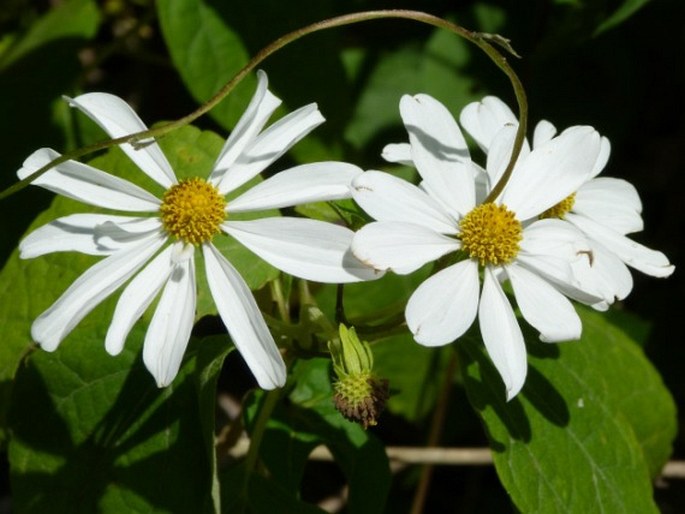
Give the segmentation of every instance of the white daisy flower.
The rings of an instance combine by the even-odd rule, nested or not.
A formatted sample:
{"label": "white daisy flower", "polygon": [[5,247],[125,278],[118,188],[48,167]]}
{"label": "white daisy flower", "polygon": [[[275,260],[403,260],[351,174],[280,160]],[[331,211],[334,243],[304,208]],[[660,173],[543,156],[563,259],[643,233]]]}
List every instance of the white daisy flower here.
{"label": "white daisy flower", "polygon": [[[259,83],[255,95],[222,149],[208,178],[178,180],[158,144],[151,140],[139,151],[127,144],[120,147],[143,172],[167,190],[161,199],[132,183],[79,162],[68,161],[49,170],[31,183],[78,201],[117,211],[151,213],[144,217],[107,214],[75,214],[55,220],[33,231],[20,244],[20,257],[31,258],[54,252],[73,251],[106,257],[87,270],[31,326],[32,339],[51,352],[89,312],[128,281],[118,301],[104,346],[111,355],[119,354],[133,325],[161,292],[161,296],[146,334],[142,359],[160,387],[170,384],[178,372],[193,326],[196,304],[195,249],[201,250],[205,261],[207,280],[218,311],[237,349],[241,352],[261,387],[269,389],[284,385],[286,374],[284,362],[245,281],[211,241],[222,232],[227,233],[272,265],[297,277],[324,282],[353,282],[377,277],[349,253],[353,231],[333,224],[294,217],[266,218],[249,221],[230,220],[233,214],[350,197],[349,184],[362,171],[355,166],[334,161],[303,165],[275,174],[227,203],[225,196],[251,180],[324,120],[315,103],[302,107],[262,130],[270,116],[281,103],[267,88],[266,74],[258,72]],[[88,93],[68,101],[87,115],[114,138],[147,129],[126,101],[107,93]],[[31,154],[17,174],[22,179],[60,155],[45,147]]]}
{"label": "white daisy flower", "polygon": [[[581,322],[571,303],[564,295],[589,303],[596,303],[601,298],[581,286],[575,275],[575,269],[589,266],[587,241],[579,231],[569,224],[557,219],[537,220],[539,215],[578,189],[591,173],[600,151],[600,135],[590,127],[575,126],[521,157],[515,171],[501,194],[493,203],[478,203],[490,186],[483,180],[483,192],[476,187],[476,178],[484,172],[471,161],[466,143],[456,122],[443,105],[428,95],[403,96],[399,109],[409,136],[409,144],[390,145],[384,149],[383,156],[392,161],[413,162],[423,180],[419,187],[380,171],[368,171],[353,180],[353,198],[375,220],[356,233],[352,245],[353,253],[362,261],[381,270],[390,269],[401,274],[410,273],[427,263],[448,255],[449,264],[422,283],[409,299],[405,313],[407,324],[417,342],[426,346],[444,345],[463,335],[478,315],[481,333],[488,353],[503,379],[508,399],[516,395],[523,385],[527,370],[525,343],[513,309],[502,288],[502,282],[508,279],[522,315],[538,331],[543,341],[577,340],[581,333]],[[503,132],[492,144],[486,170],[489,177],[498,177],[507,165],[512,145],[509,132]]]}
{"label": "white daisy flower", "polygon": [[[600,153],[591,173],[584,182],[568,196],[541,214],[540,218],[556,218],[566,220],[582,231],[589,238],[593,258],[589,276],[579,278],[594,282],[605,301],[593,306],[599,309],[605,309],[608,303],[625,298],[632,291],[633,281],[627,265],[653,277],[667,277],[673,273],[674,267],[663,253],[646,247],[630,239],[625,235],[643,230],[642,204],[637,191],[630,183],[622,179],[598,176],[605,167],[610,155],[610,143],[606,137],[602,137]],[[498,133],[507,126],[516,128],[518,120],[506,104],[496,97],[486,97],[480,102],[475,102],[465,107],[461,114],[460,119],[462,125],[486,153],[495,150],[492,145]],[[557,130],[550,122],[543,120],[538,123],[534,131],[533,148],[542,146],[555,136]]]}

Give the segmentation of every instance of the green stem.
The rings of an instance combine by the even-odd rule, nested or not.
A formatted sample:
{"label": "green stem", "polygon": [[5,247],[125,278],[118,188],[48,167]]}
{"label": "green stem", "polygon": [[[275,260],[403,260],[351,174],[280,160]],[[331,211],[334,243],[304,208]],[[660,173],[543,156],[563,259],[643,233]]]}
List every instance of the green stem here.
{"label": "green stem", "polygon": [[[245,487],[250,476],[254,470],[256,465],[260,447],[267,424],[279,400],[281,393],[281,389],[275,389],[266,393],[265,397],[260,409],[251,434],[250,443],[245,462]],[[244,489],[244,493],[248,492]]]}
{"label": "green stem", "polygon": [[280,318],[286,323],[290,323],[289,303],[287,298],[284,296],[283,285],[280,277],[269,283],[271,288],[272,298],[276,304]]}
{"label": "green stem", "polygon": [[[458,361],[456,352],[453,352],[449,362],[447,371],[445,376],[433,416],[426,446],[431,447],[438,446],[443,430],[450,398],[453,378],[457,370]],[[410,514],[419,514],[424,512],[425,502],[428,496],[433,469],[433,465],[428,464],[423,467],[419,481],[412,504]]]}
{"label": "green stem", "polygon": [[348,325],[348,321],[345,314],[344,305],[344,284],[338,284],[336,288],[336,297],[335,320],[337,325],[342,324]]}
{"label": "green stem", "polygon": [[528,109],[526,96],[520,80],[503,55],[488,42],[493,41],[501,45],[504,40],[492,35],[470,31],[446,20],[420,11],[402,10],[375,10],[344,15],[317,22],[289,33],[272,42],[261,50],[228,82],[210,99],[193,112],[177,120],[155,128],[96,143],[60,156],[17,183],[0,192],[1,200],[19,191],[51,168],[71,159],[81,157],[90,153],[116,145],[128,143],[139,147],[152,138],[159,137],[188,124],[209,111],[225,98],[246,76],[268,57],[287,45],[309,34],[328,29],[378,19],[407,19],[448,30],[468,40],[485,52],[488,56],[508,77],[513,87],[519,107],[519,124],[510,161],[502,177],[485,200],[490,202],[499,195],[510,176],[523,144],[526,130]]}

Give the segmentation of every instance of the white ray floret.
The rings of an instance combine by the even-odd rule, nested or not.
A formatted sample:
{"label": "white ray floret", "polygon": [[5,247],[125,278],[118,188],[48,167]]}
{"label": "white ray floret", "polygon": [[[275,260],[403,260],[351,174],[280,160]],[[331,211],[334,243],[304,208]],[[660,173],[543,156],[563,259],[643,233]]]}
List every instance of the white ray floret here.
{"label": "white ray floret", "polygon": [[[159,299],[143,343],[143,361],[160,386],[168,385],[177,374],[192,331],[196,307],[195,249],[199,247],[204,258],[208,283],[218,311],[237,349],[241,352],[261,387],[269,389],[284,385],[286,377],[285,364],[245,281],[211,242],[223,230],[277,268],[303,278],[325,282],[353,282],[377,278],[381,274],[358,260],[349,252],[353,233],[346,228],[315,220],[292,218],[266,218],[250,221],[234,221],[231,214],[294,206],[302,203],[350,198],[350,182],[363,172],[355,166],[334,161],[304,165],[281,172],[242,193],[234,202],[226,202],[224,195],[249,182],[324,120],[315,103],[303,107],[263,129],[280,102],[269,90],[266,75],[259,71],[256,93],[219,154],[208,179],[178,180],[160,147],[151,139],[138,148],[126,143],[120,147],[145,174],[167,189],[162,199],[127,181],[76,161],[64,161],[31,182],[67,197],[98,207],[133,213],[127,217],[116,214],[74,214],[57,219],[33,231],[19,244],[22,259],[56,252],[73,251],[106,257],[87,270],[32,325],[32,336],[44,349],[53,351],[88,313],[127,282],[117,304],[105,341],[105,350],[114,355],[121,351],[131,329],[157,297]],[[97,123],[113,138],[148,129],[129,105],[117,96],[101,93],[90,93],[67,100]],[[27,158],[17,175],[23,179],[60,155],[53,150],[42,148]],[[199,197],[206,201],[199,207],[186,199]],[[192,226],[187,225],[198,209],[204,209]]]}
{"label": "white ray floret", "polygon": [[[557,211],[555,215],[584,233],[590,244],[594,263],[587,273],[580,271],[579,278],[583,281],[593,283],[605,301],[595,304],[596,308],[603,309],[616,300],[622,300],[630,293],[633,283],[628,266],[653,277],[666,277],[671,275],[675,268],[663,253],[649,248],[630,239],[625,235],[641,231],[645,227],[641,216],[642,204],[638,193],[634,186],[625,180],[611,177],[598,177],[608,163],[612,147],[606,136],[600,139],[600,147],[590,174],[578,183],[583,174],[578,172],[581,168],[579,163],[567,162],[565,175],[576,178],[576,183],[569,195],[573,195],[562,209]],[[519,124],[508,107],[499,98],[487,97],[481,101],[471,104],[464,109],[467,115],[461,117],[468,120],[467,131],[480,142],[490,161],[490,153],[496,150],[493,144],[499,131],[510,130]],[[552,123],[542,119],[534,130],[533,147],[538,152],[556,138],[557,130]],[[531,187],[531,193],[543,190],[549,186],[538,184]],[[549,207],[557,205],[568,197],[557,196],[550,195],[550,201],[556,197],[558,201]],[[544,179],[553,178],[555,170],[544,174]],[[492,112],[501,113],[496,117]],[[518,179],[524,180],[519,174]]]}
{"label": "white ray floret", "polygon": [[566,296],[592,304],[604,301],[594,283],[577,279],[578,271],[590,268],[589,243],[581,231],[559,220],[537,220],[540,214],[568,196],[591,176],[601,151],[601,137],[592,127],[576,126],[555,137],[547,126],[539,132],[540,146],[531,151],[526,142],[509,181],[493,203],[480,204],[498,180],[510,160],[517,123],[513,113],[497,99],[464,108],[461,119],[484,150],[490,150],[485,171],[472,162],[459,127],[445,107],[427,95],[403,96],[399,108],[409,136],[409,144],[386,145],[383,155],[393,162],[413,163],[422,179],[420,188],[378,171],[368,171],[353,180],[353,198],[375,221],[362,228],[354,237],[352,251],[360,260],[381,270],[409,273],[430,262],[445,256],[446,267],[424,281],[410,297],[404,315],[416,341],[427,347],[448,344],[463,335],[477,318],[487,351],[505,384],[507,399],[514,397],[524,384],[527,371],[525,343],[514,312],[500,282],[509,281],[523,317],[538,330],[543,341],[578,339],[582,323]]}

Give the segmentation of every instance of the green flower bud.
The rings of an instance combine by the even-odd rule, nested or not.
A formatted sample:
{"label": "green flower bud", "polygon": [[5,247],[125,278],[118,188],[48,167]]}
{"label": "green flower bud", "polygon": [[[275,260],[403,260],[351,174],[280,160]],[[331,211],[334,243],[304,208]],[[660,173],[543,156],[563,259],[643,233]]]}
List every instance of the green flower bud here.
{"label": "green flower bud", "polygon": [[370,346],[367,342],[362,342],[358,337],[353,327],[349,329],[341,324],[339,330],[340,339],[329,341],[329,350],[332,356],[334,370],[338,379],[333,385],[335,390],[334,401],[337,410],[347,419],[362,424],[365,429],[376,424],[389,396],[387,379],[377,378],[372,371],[373,363],[373,357]]}

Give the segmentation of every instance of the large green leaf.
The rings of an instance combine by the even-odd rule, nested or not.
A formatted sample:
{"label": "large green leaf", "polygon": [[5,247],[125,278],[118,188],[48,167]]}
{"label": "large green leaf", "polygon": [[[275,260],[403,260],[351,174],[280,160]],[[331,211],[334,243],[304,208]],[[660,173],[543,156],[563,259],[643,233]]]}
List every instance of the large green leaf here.
{"label": "large green leaf", "polygon": [[[303,0],[296,0],[285,3],[278,0],[257,0],[247,3],[206,0],[161,0],[157,5],[162,32],[177,71],[194,98],[201,103],[205,102],[233,77],[263,47],[290,31],[331,16],[334,3],[330,0],[313,3]],[[303,51],[304,46],[285,47],[270,57],[262,66],[269,70],[270,88],[284,98],[289,110],[316,100],[328,121],[322,130],[329,141],[322,142],[320,130],[309,136],[292,150],[292,156],[299,162],[339,158],[339,139],[335,128],[341,131],[349,111],[349,89],[346,85],[343,69],[338,57],[338,43],[333,33],[309,35],[312,50]],[[224,129],[232,129],[254,91],[255,79],[249,74],[210,114]]]}
{"label": "large green leaf", "polygon": [[88,323],[90,330],[73,339],[56,353],[37,351],[29,356],[17,375],[10,414],[12,436],[9,446],[14,509],[18,512],[54,513],[185,512],[218,513],[218,499],[214,482],[213,410],[205,407],[214,404],[216,374],[230,346],[225,336],[191,343],[190,354],[173,385],[159,390],[137,355],[139,344],[135,343],[114,359],[100,346],[107,317],[101,310],[98,316],[90,316]]}
{"label": "large green leaf", "polygon": [[[473,92],[475,83],[473,78],[464,72],[470,61],[472,49],[467,41],[444,30],[437,29],[423,47],[419,47],[413,44],[408,44],[393,52],[381,55],[374,67],[363,88],[352,118],[345,132],[345,138],[356,148],[361,148],[378,138],[382,133],[400,125],[399,102],[402,95],[407,94],[428,93],[444,103],[456,114],[467,103],[476,99]],[[382,139],[382,144],[393,142]]]}
{"label": "large green leaf", "polygon": [[609,324],[600,314],[579,308],[584,322],[583,336],[580,342],[554,345],[539,342],[533,333],[528,332],[529,369],[526,385],[518,396],[507,404],[500,378],[486,355],[480,342],[466,341],[462,343],[465,384],[470,401],[482,417],[490,439],[498,474],[517,507],[523,512],[566,512],[570,513],[601,512],[656,512],[649,476],[661,468],[668,457],[675,432],[675,412],[673,402],[657,373],[644,356],[640,348],[619,329]]}
{"label": "large green leaf", "polygon": [[418,344],[407,330],[406,334],[386,338],[374,343],[372,347],[374,358],[374,371],[379,376],[389,381],[391,394],[387,404],[387,410],[411,421],[417,422],[433,411],[449,358],[453,350],[448,347],[438,348],[427,348]]}
{"label": "large green leaf", "polygon": [[[160,26],[175,66],[194,98],[201,103],[208,100],[246,64],[249,58],[247,51],[241,39],[223,20],[213,7],[201,0],[162,0],[157,3]],[[254,90],[256,83],[253,77],[247,77],[240,86],[211,111],[211,115],[226,129],[232,128],[242,113]]]}
{"label": "large green leaf", "polygon": [[[349,488],[348,505],[350,512],[361,513],[374,513],[381,512],[385,503],[390,484],[390,475],[387,457],[382,443],[359,425],[344,419],[334,406],[332,397],[333,393],[330,378],[330,363],[328,359],[317,358],[305,361],[298,361],[293,368],[293,377],[296,382],[287,402],[281,402],[269,421],[260,450],[260,457],[270,471],[270,475],[284,491],[289,491],[292,498],[297,498],[304,467],[309,454],[316,445],[323,444],[328,447],[347,479]],[[259,402],[254,402],[248,412],[249,422],[253,421],[258,412]],[[261,393],[256,395],[257,400],[261,397]]]}

